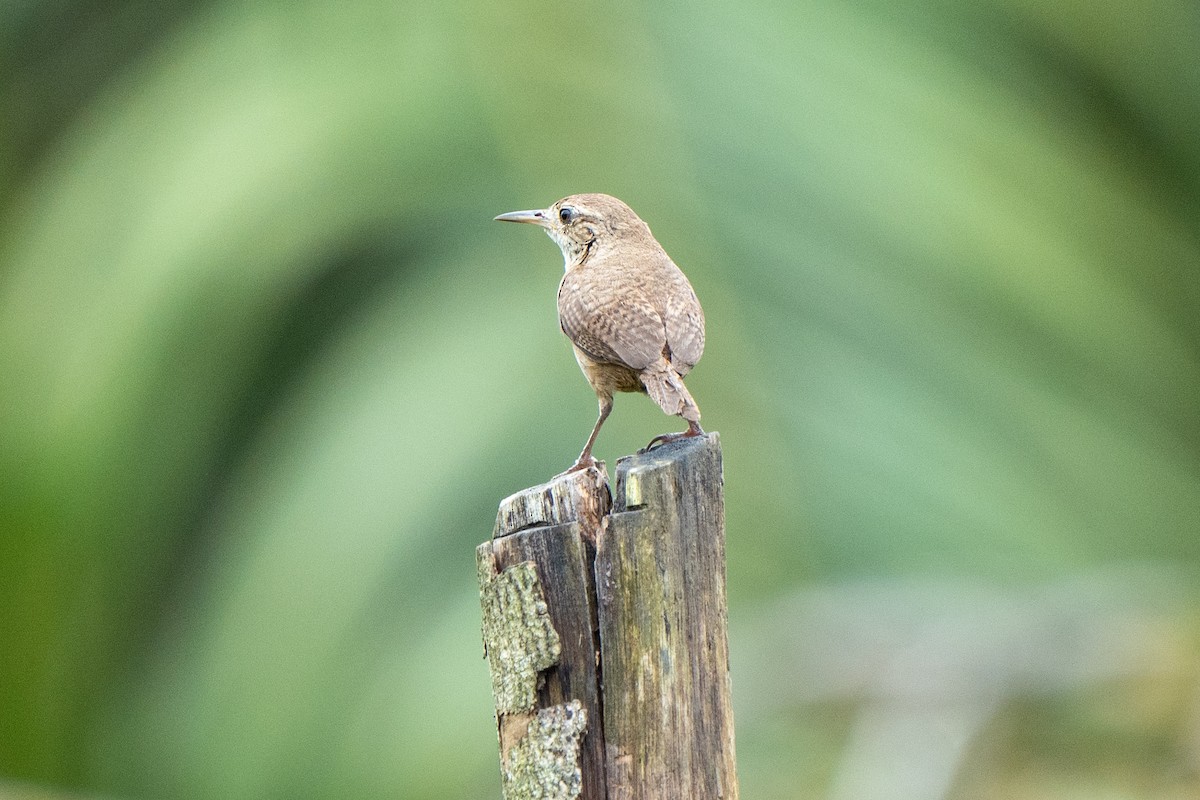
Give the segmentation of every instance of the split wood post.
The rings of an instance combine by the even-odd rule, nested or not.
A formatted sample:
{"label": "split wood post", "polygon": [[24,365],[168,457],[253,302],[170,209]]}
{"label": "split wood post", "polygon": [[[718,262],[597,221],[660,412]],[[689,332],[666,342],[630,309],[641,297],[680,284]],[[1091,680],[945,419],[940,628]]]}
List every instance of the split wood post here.
{"label": "split wood post", "polygon": [[499,735],[503,797],[602,800],[737,800],[727,640],[722,463],[719,438],[714,432],[619,460],[614,491],[610,492],[604,466],[562,476],[503,500],[492,539],[477,548],[485,650],[490,664]]}

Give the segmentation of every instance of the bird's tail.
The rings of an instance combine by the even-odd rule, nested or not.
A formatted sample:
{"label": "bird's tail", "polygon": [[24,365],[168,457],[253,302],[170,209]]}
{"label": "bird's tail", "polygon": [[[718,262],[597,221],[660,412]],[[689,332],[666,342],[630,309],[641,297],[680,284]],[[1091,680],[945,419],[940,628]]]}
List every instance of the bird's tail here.
{"label": "bird's tail", "polygon": [[678,373],[665,358],[661,358],[657,363],[644,370],[640,377],[650,397],[669,415],[678,415],[691,422],[698,423],[700,418],[699,408],[687,389]]}

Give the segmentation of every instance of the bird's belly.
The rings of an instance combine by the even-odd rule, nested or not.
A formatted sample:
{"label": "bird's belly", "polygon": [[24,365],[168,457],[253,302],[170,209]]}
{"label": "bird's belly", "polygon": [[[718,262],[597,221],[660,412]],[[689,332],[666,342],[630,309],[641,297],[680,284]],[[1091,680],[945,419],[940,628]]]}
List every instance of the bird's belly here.
{"label": "bird's belly", "polygon": [[577,361],[586,378],[597,393],[610,394],[614,392],[646,392],[645,388],[640,379],[637,371],[622,365],[594,361],[576,346],[574,350]]}

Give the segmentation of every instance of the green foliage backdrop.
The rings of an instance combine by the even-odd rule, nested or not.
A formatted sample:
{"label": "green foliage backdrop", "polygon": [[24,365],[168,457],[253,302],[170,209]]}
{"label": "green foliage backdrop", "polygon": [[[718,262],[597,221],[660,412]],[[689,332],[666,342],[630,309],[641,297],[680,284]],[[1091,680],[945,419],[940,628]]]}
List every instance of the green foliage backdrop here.
{"label": "green foliage backdrop", "polygon": [[[500,792],[485,665],[480,656],[472,547],[489,534],[498,499],[567,467],[592,425],[595,405],[553,317],[560,256],[542,235],[490,222],[496,212],[539,206],[576,191],[606,191],[629,201],[691,277],[709,315],[709,350],[688,383],[725,446],[734,683],[745,797],[1176,798],[1200,792],[1196,567],[1200,549],[1200,17],[1190,0],[1119,2],[805,0],[798,2],[579,5],[519,2],[43,2],[0,8],[0,798],[34,796],[37,787],[121,797],[491,797]],[[644,399],[621,397],[597,448],[610,463],[670,424]]]}

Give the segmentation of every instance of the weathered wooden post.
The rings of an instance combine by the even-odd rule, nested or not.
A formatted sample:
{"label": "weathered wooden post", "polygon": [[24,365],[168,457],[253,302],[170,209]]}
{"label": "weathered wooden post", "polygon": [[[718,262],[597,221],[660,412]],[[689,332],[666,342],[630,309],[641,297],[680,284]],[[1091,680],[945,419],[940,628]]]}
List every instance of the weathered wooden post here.
{"label": "weathered wooden post", "polygon": [[584,798],[588,800],[702,800],[738,797],[728,663],[722,470],[719,438],[715,433],[662,446],[646,454],[621,458],[611,495],[604,467],[566,475],[516,494],[501,503],[493,539],[477,548],[484,642],[491,669],[499,735],[504,798]]}

